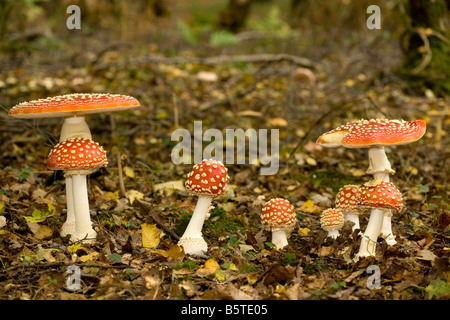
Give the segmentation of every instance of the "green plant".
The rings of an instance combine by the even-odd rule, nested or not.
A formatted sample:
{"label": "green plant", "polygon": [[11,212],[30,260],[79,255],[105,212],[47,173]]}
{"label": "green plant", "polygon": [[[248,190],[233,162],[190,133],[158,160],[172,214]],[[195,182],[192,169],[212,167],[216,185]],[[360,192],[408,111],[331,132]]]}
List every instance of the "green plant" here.
{"label": "green plant", "polygon": [[296,263],[295,258],[296,260],[296,255],[295,253],[287,252],[285,254],[285,260],[286,258],[285,263],[287,265],[295,265]]}

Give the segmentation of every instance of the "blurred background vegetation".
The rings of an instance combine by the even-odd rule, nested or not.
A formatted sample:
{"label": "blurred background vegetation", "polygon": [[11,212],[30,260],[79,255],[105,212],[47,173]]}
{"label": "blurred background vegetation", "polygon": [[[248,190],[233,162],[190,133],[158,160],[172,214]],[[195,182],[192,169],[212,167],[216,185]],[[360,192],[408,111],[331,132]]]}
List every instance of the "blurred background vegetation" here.
{"label": "blurred background vegetation", "polygon": [[[133,56],[158,53],[168,56],[189,54],[183,51],[194,50],[196,55],[271,52],[280,52],[306,56],[316,61],[333,52],[340,52],[342,47],[351,48],[359,47],[371,51],[370,47],[381,48],[389,42],[391,46],[386,52],[399,68],[399,75],[410,81],[415,80],[411,88],[420,92],[428,88],[440,96],[446,96],[450,90],[448,70],[450,49],[448,0],[430,1],[418,0],[358,1],[342,0],[322,1],[300,0],[226,0],[214,1],[198,0],[194,1],[158,0],[96,0],[62,1],[42,0],[0,0],[0,29],[1,51],[12,56],[12,61],[3,59],[3,63],[22,63],[34,52],[47,53],[48,66],[58,67],[50,61],[66,59],[73,67],[100,62],[113,49]],[[382,30],[370,30],[366,27],[367,7],[374,3],[381,8]],[[69,14],[65,11],[70,4],[77,4],[81,9],[81,30],[68,30],[65,26]],[[97,48],[92,51],[86,48]]]}

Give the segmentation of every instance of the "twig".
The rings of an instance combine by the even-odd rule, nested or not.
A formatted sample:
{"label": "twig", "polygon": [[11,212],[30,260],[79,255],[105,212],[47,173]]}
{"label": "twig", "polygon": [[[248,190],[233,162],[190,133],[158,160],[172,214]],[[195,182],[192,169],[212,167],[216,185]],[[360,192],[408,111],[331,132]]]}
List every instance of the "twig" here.
{"label": "twig", "polygon": [[[178,235],[163,222],[153,213],[150,213],[149,215],[155,223],[167,233],[171,235],[174,239],[179,240],[180,238]],[[139,203],[142,208],[142,209],[150,211],[152,204],[146,201],[137,199],[135,200]]]}
{"label": "twig", "polygon": [[[188,63],[194,63],[206,65],[215,65],[229,63],[263,63],[287,61],[303,67],[315,69],[317,64],[306,58],[287,54],[253,54],[251,55],[223,55],[211,57],[178,57],[148,56],[141,57],[137,59],[132,59],[128,60],[128,64],[135,64],[137,65],[147,63],[183,64]],[[124,64],[124,62],[114,62],[112,63],[106,63],[97,65],[94,69],[96,71],[100,71],[107,68]]]}
{"label": "twig", "polygon": [[177,128],[179,127],[179,116],[178,103],[177,98],[175,94],[175,92],[172,96],[173,100],[173,104],[174,122],[174,127]]}
{"label": "twig", "polygon": [[415,75],[421,72],[430,62],[432,58],[432,51],[431,51],[429,42],[426,34],[425,31],[418,27],[417,32],[424,43],[425,55],[421,63],[410,72]]}
{"label": "twig", "polygon": [[121,196],[124,197],[126,196],[126,192],[123,179],[123,173],[121,161],[121,154],[119,150],[117,150],[117,158],[118,176],[120,192]]}

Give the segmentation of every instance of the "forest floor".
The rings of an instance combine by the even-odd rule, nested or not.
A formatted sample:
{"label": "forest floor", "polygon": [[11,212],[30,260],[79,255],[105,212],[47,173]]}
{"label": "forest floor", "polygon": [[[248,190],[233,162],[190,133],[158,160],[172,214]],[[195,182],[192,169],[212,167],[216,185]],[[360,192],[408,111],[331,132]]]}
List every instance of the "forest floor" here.
{"label": "forest floor", "polygon": [[[366,41],[362,38],[345,46],[327,47],[326,42],[312,48],[300,40],[299,49],[293,49],[298,38],[267,42],[258,38],[243,40],[239,44],[219,47],[203,42],[184,47],[172,39],[156,39],[136,44],[112,40],[110,35],[104,37],[75,36],[64,40],[41,36],[22,47],[0,52],[1,79],[0,212],[7,224],[0,229],[0,299],[252,299],[257,300],[280,299],[446,299],[450,297],[449,163],[450,141],[448,116],[441,124],[432,114],[448,103],[431,95],[419,96],[408,90],[408,83],[395,76],[395,67],[402,59],[396,40],[381,35]],[[418,142],[386,149],[395,173],[390,179],[402,192],[406,209],[393,215],[393,230],[398,244],[389,247],[380,237],[376,256],[354,261],[361,237],[351,232],[348,223],[337,240],[329,240],[319,224],[321,211],[334,206],[335,193],[345,184],[363,184],[371,178],[364,173],[368,166],[367,150],[338,148],[324,149],[314,143],[321,134],[349,121],[372,118],[427,120],[427,133]],[[132,111],[88,116],[93,136],[108,152],[109,165],[89,176],[90,201],[93,224],[98,234],[94,244],[72,243],[58,233],[65,217],[65,190],[63,174],[46,169],[47,154],[58,140],[61,119],[20,120],[9,117],[7,111],[18,102],[74,92],[107,92],[131,95],[140,101],[141,107]],[[174,165],[170,154],[177,142],[170,139],[176,128],[186,128],[192,133],[194,121],[202,121],[203,129],[279,129],[279,170],[274,175],[260,175],[261,164],[226,164],[231,180],[227,197],[213,202],[214,207],[202,230],[209,247],[206,258],[187,257],[176,245],[198,200],[185,190],[183,184],[193,164]],[[289,245],[280,251],[273,248],[269,232],[262,230],[260,216],[263,203],[274,197],[286,198],[294,205],[299,221],[289,237]],[[71,290],[68,282],[70,266],[77,266],[81,272],[81,284],[79,290]],[[295,75],[304,66],[313,72],[316,81],[312,84]],[[379,267],[381,284],[375,288],[367,284],[374,279],[369,266]],[[365,213],[361,218],[361,229],[365,228],[369,217]],[[255,63],[245,60],[251,56],[260,58]],[[290,56],[278,57],[287,48]],[[222,62],[213,57],[227,57]],[[191,60],[199,57],[213,60]]]}

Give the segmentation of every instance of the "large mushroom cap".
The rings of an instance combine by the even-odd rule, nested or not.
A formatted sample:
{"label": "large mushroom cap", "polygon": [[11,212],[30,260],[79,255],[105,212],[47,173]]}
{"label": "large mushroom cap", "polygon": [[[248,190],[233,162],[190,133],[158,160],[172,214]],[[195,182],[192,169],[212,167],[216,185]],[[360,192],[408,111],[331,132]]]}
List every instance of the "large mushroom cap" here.
{"label": "large mushroom cap", "polygon": [[97,168],[104,167],[108,164],[105,151],[98,143],[86,138],[75,137],[68,139],[57,144],[50,152],[47,159],[47,165],[49,169],[56,170],[78,171],[79,170],[91,170]]}
{"label": "large mushroom cap", "polygon": [[381,179],[375,179],[368,182],[361,187],[357,199],[357,203],[360,208],[371,209],[389,209],[400,211],[403,207],[403,203],[402,196],[400,192],[392,183],[380,180]]}
{"label": "large mushroom cap", "polygon": [[290,230],[295,227],[296,219],[296,214],[294,208],[289,201],[281,198],[275,198],[267,202],[262,209],[261,217],[264,228],[270,231]]}
{"label": "large mushroom cap", "polygon": [[337,208],[331,208],[324,210],[321,215],[320,221],[321,225],[322,228],[327,231],[331,231],[338,230],[342,228],[345,222],[344,215],[341,209]]}
{"label": "large mushroom cap", "polygon": [[369,120],[361,120],[348,123],[326,133],[320,136],[317,140],[317,144],[327,147],[335,147],[342,146],[350,148],[357,148],[383,146],[398,145],[413,142],[421,138],[424,134],[426,130],[426,124],[424,120],[409,121],[381,119],[373,119]]}
{"label": "large mushroom cap", "polygon": [[208,159],[196,164],[188,175],[185,185],[187,190],[196,195],[206,197],[218,198],[222,197],[226,194],[228,186],[229,178],[227,170],[221,162],[212,159]]}
{"label": "large mushroom cap", "polygon": [[40,118],[63,117],[96,113],[118,111],[138,107],[140,104],[136,99],[130,96],[116,94],[88,93],[78,93],[74,94],[70,94],[23,102],[10,109],[9,115],[18,118]]}
{"label": "large mushroom cap", "polygon": [[357,195],[359,191],[359,186],[355,185],[347,185],[341,188],[340,188],[336,196],[335,203],[337,208],[341,209],[342,211],[349,212],[355,212],[355,213],[359,212],[357,209]]}

